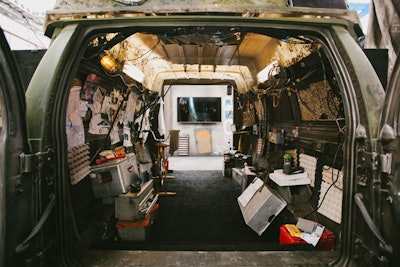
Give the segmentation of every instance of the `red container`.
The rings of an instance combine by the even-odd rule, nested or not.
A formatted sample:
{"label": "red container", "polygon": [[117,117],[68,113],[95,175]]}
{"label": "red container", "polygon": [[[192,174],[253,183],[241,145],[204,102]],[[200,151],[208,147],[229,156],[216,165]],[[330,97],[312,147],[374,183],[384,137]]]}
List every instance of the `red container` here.
{"label": "red container", "polygon": [[[333,250],[334,246],[335,238],[334,232],[330,231],[326,226],[320,239],[315,248],[319,250]],[[299,237],[295,237],[291,235],[285,226],[286,225],[282,225],[280,228],[280,244],[306,244],[308,243]]]}
{"label": "red container", "polygon": [[159,204],[155,204],[148,215],[147,215],[145,219],[141,220],[134,221],[124,220],[118,220],[115,226],[121,239],[127,241],[148,241],[150,234],[150,227],[156,217],[159,208]]}

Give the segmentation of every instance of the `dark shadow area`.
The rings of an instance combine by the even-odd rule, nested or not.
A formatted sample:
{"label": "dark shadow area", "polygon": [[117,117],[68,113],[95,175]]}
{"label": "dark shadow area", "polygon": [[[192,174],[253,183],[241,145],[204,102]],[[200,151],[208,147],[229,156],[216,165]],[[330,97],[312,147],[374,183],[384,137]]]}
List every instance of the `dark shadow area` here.
{"label": "dark shadow area", "polygon": [[157,219],[152,227],[150,241],[152,242],[173,243],[171,244],[184,242],[193,243],[200,243],[205,242],[210,243],[243,242],[259,242],[263,240],[267,242],[271,242],[278,241],[278,236],[270,230],[260,237],[245,224],[236,198],[241,194],[241,187],[231,179],[224,177],[221,171],[180,171],[174,173],[175,178],[168,180],[170,189],[177,192],[176,196],[172,197],[161,197],[159,200],[160,207]]}
{"label": "dark shadow area", "polygon": [[122,249],[161,250],[193,250],[216,251],[220,250],[229,251],[282,250],[309,250],[310,246],[286,246],[279,245],[279,227],[292,218],[285,208],[261,236],[256,233],[246,225],[237,202],[237,198],[241,193],[241,188],[236,182],[229,178],[224,177],[221,171],[175,171],[172,179],[168,179],[168,190],[175,191],[177,195],[159,198],[159,206],[156,219],[149,230],[149,236],[148,241],[142,242],[122,241],[101,243],[97,248]]}

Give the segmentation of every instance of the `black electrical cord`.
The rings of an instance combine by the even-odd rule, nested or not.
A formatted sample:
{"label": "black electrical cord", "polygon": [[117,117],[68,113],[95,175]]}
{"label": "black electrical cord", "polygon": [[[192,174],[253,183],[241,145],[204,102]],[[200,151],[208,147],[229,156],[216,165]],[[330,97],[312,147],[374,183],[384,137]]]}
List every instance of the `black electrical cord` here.
{"label": "black electrical cord", "polygon": [[368,212],[368,211],[363,202],[363,195],[360,193],[355,193],[354,198],[355,202],[361,213],[367,225],[376,238],[379,240],[381,249],[390,254],[394,253],[393,252],[393,249],[391,245],[386,243],[379,230],[374,223]]}
{"label": "black electrical cord", "polygon": [[338,182],[340,172],[338,170],[337,175],[335,180],[333,180],[334,174],[334,167],[339,150],[342,144],[341,137],[342,134],[339,131],[339,139],[337,147],[332,161],[332,168],[331,166],[332,172],[332,184],[328,187],[323,196],[319,204],[317,207],[305,216],[303,217],[306,218],[317,211],[322,205],[328,193],[333,186],[336,186],[337,180]]}
{"label": "black electrical cord", "polygon": [[137,61],[142,58],[146,55],[154,51],[157,46],[161,43],[161,41],[158,37],[158,40],[156,44],[147,51],[143,53],[143,54],[136,58],[130,59],[126,59],[126,62],[133,62]]}
{"label": "black electrical cord", "polygon": [[[296,37],[292,36],[287,36],[283,39],[280,40],[283,41],[287,43],[297,45],[297,44],[304,45],[310,45],[314,43],[315,41],[309,39],[305,37],[297,36]],[[297,41],[292,41],[294,40],[299,40]]]}
{"label": "black electrical cord", "polygon": [[[109,138],[114,125],[118,117],[120,111],[123,105],[127,100],[128,94],[126,94],[126,95],[123,99],[118,107],[116,114],[111,124],[110,125],[110,129],[109,129],[107,134],[103,143],[98,149],[91,159],[90,160],[90,166],[100,151],[106,146],[106,142],[107,142]],[[126,93],[125,91],[124,94]]]}
{"label": "black electrical cord", "polygon": [[42,46],[43,48],[47,48],[46,47],[43,43],[38,36],[36,32],[33,28],[31,24],[27,18],[26,19],[25,15],[22,15],[22,16],[28,25],[31,31],[32,31],[36,38]]}
{"label": "black electrical cord", "polygon": [[44,224],[47,220],[56,203],[56,197],[54,193],[51,193],[49,197],[50,199],[48,204],[46,208],[41,216],[39,220],[33,228],[31,232],[27,238],[21,243],[16,246],[15,251],[16,254],[19,254],[25,251],[30,245],[32,239],[41,231]]}

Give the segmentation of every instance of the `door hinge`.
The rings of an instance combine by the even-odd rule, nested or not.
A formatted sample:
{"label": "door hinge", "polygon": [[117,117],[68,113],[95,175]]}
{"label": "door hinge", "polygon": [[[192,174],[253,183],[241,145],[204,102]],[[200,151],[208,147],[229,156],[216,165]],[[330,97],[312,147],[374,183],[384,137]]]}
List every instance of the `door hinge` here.
{"label": "door hinge", "polygon": [[26,154],[24,153],[20,154],[20,174],[33,172],[33,171],[42,169],[45,162],[49,162],[51,153],[50,149],[44,152],[40,152],[33,154]]}
{"label": "door hinge", "polygon": [[[378,170],[383,173],[390,174],[391,172],[392,159],[392,155],[391,153],[381,154],[375,153],[377,152],[372,152],[371,157],[372,162],[371,164],[372,170],[376,171]],[[366,159],[365,154],[370,154],[364,152],[364,159],[365,157]]]}
{"label": "door hinge", "polygon": [[392,155],[391,153],[387,153],[385,154],[381,154],[379,155],[380,165],[380,171],[383,173],[389,174],[391,173],[392,161]]}

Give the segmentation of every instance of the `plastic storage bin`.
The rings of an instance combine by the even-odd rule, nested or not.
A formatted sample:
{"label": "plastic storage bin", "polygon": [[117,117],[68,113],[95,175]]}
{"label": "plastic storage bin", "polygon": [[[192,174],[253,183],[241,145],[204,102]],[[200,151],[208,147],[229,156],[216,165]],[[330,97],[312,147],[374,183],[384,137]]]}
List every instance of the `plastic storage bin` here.
{"label": "plastic storage bin", "polygon": [[109,162],[103,163],[95,166],[91,166],[90,175],[89,175],[91,183],[95,198],[100,198],[112,196],[116,196],[120,194],[128,192],[131,184],[135,181],[137,174],[131,166],[134,166],[132,161],[128,158],[111,160]]}
{"label": "plastic storage bin", "polygon": [[124,241],[147,241],[150,235],[150,229],[151,225],[154,221],[156,219],[159,206],[160,205],[156,203],[144,220],[130,221],[118,220],[115,226],[118,232],[120,238]]}

